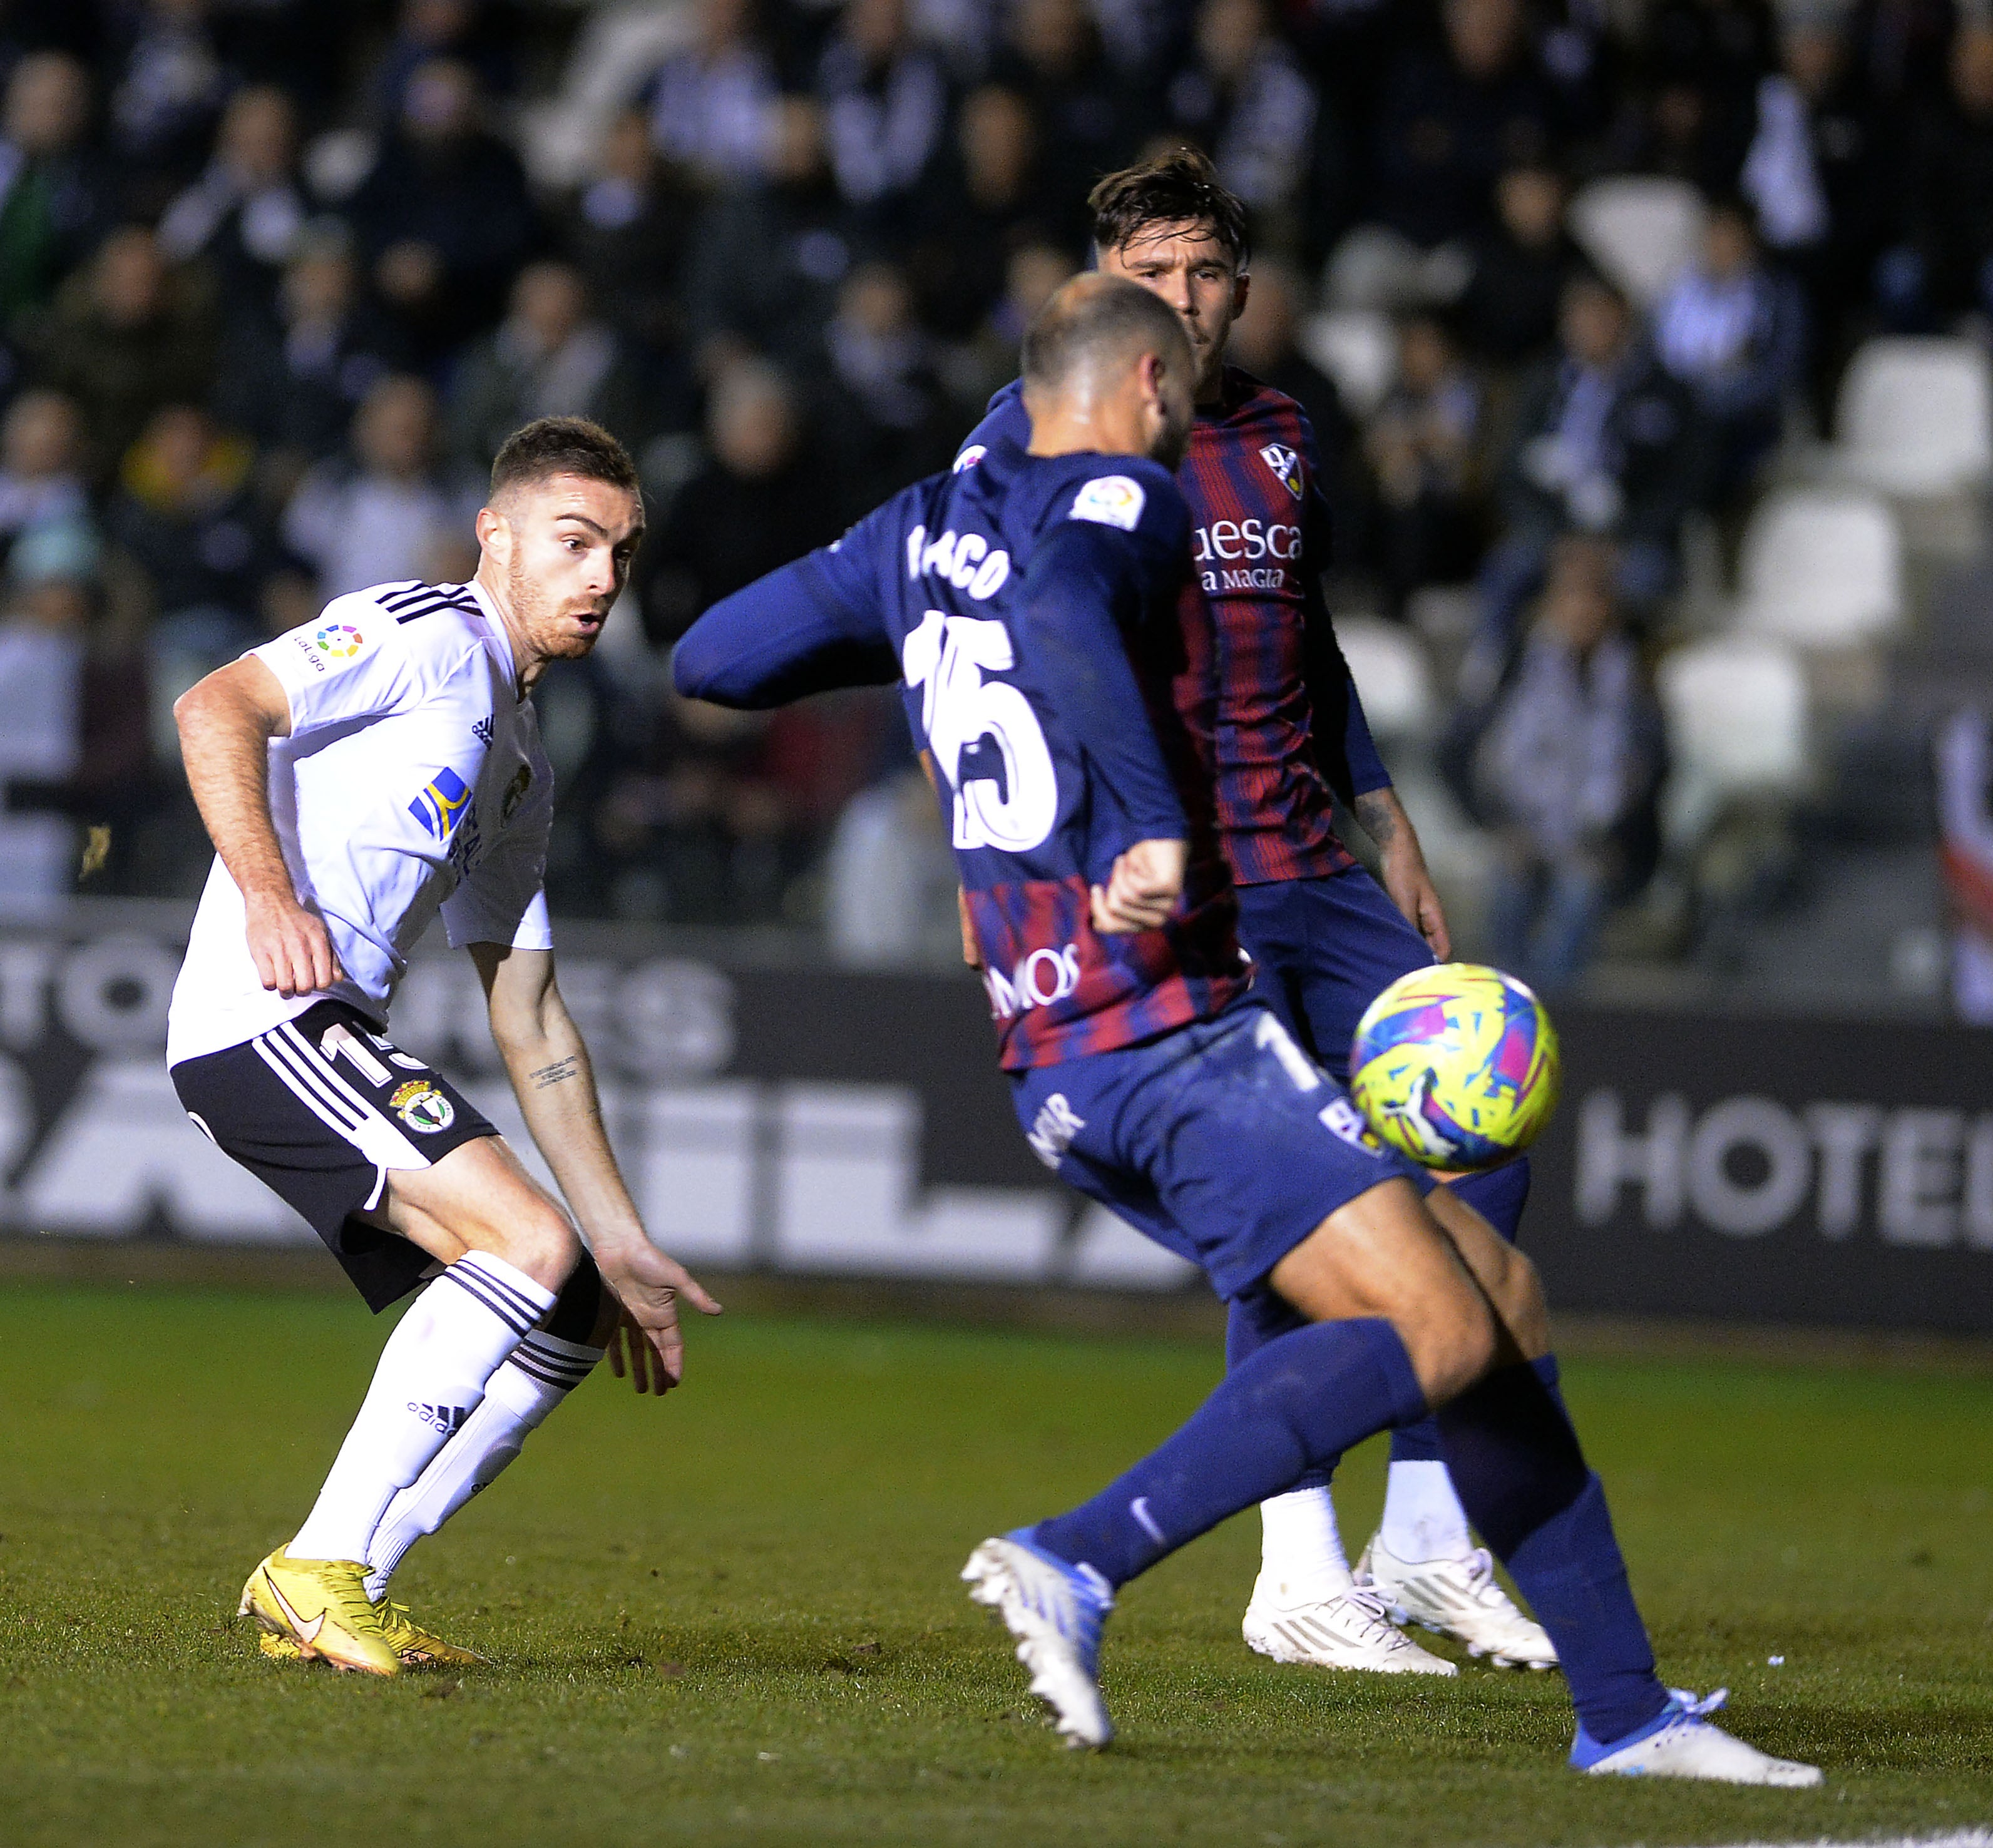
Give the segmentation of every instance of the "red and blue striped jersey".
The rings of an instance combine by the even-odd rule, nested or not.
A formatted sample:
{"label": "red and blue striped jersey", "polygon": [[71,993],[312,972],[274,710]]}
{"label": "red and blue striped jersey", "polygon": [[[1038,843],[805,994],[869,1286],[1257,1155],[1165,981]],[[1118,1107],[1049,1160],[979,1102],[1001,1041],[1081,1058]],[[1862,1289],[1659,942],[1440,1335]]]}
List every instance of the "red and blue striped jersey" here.
{"label": "red and blue striped jersey", "polygon": [[[744,707],[774,704],[834,685],[899,677],[913,733],[930,762],[979,949],[1005,1068],[1020,1070],[1133,1045],[1218,1012],[1246,992],[1250,976],[1236,940],[1236,904],[1215,829],[1210,765],[1197,740],[1211,725],[1208,664],[1201,698],[1176,608],[1189,551],[1188,513],[1169,472],[1140,458],[1087,453],[1040,459],[1003,440],[896,496],[840,539],[715,606],[686,634],[674,658],[675,684],[687,695]],[[1185,839],[1191,845],[1185,891],[1171,921],[1156,931],[1103,936],[1092,924],[1090,895],[1128,846],[1151,839]]]}
{"label": "red and blue striped jersey", "polygon": [[[1318,461],[1312,429],[1297,402],[1235,367],[1226,368],[1219,403],[1199,408],[1178,482],[1191,513],[1194,574],[1182,592],[1180,613],[1190,657],[1215,649],[1215,721],[1211,743],[1220,834],[1236,883],[1253,884],[1332,874],[1355,863],[1333,827],[1333,789],[1345,798],[1389,785],[1331,627],[1320,585],[1329,552],[1328,513],[1317,484]],[[1000,439],[1026,442],[1029,427],[1017,384],[998,393],[962,453]],[[1200,675],[1183,682],[1191,697],[1199,697]]]}

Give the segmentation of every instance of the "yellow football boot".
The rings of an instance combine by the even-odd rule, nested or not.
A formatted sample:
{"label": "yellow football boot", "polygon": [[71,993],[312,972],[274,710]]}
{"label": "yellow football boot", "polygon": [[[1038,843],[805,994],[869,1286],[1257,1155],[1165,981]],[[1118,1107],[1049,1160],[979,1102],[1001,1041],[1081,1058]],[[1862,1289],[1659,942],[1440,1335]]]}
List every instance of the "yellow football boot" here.
{"label": "yellow football boot", "polygon": [[[487,1658],[422,1630],[412,1621],[406,1606],[384,1601],[374,1607],[384,1631],[405,1669],[471,1665],[485,1663]],[[275,1662],[299,1662],[305,1659],[304,1652],[291,1636],[262,1631],[258,1636],[262,1654]]]}
{"label": "yellow football boot", "polygon": [[293,1643],[301,1659],[323,1659],[339,1669],[391,1677],[401,1671],[402,1660],[383,1628],[379,1612],[365,1596],[365,1565],[353,1561],[292,1561],[281,1546],[258,1566],[244,1585],[238,1614],[251,1617],[265,1633]]}

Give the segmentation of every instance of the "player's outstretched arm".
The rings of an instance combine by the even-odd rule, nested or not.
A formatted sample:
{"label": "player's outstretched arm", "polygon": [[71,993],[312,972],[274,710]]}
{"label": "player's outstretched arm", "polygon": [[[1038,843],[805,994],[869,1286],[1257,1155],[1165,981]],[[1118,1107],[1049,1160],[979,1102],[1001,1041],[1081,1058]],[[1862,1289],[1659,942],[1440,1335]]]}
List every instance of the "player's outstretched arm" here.
{"label": "player's outstretched arm", "polygon": [[1352,804],[1356,818],[1379,849],[1382,881],[1389,896],[1425,940],[1437,958],[1445,962],[1451,955],[1450,932],[1416,832],[1393,787],[1387,785],[1358,794]]}
{"label": "player's outstretched arm", "polygon": [[706,1315],[720,1313],[720,1306],[681,1266],[651,1243],[627,1189],[603,1129],[599,1096],[585,1044],[558,992],[552,952],[477,942],[469,950],[486,991],[491,1030],[529,1130],[551,1167],[599,1268],[640,1336],[629,1341],[631,1366],[638,1390],[664,1392],[682,1378],[683,1350],[677,1306],[681,1296]]}
{"label": "player's outstretched arm", "polygon": [[278,841],[269,808],[268,750],[271,740],[290,734],[290,703],[279,679],[262,661],[246,656],[208,675],[176,701],[173,710],[190,786],[214,848],[245,900],[248,946],[263,985],[288,998],[325,990],[344,975],[322,919],[300,904]]}

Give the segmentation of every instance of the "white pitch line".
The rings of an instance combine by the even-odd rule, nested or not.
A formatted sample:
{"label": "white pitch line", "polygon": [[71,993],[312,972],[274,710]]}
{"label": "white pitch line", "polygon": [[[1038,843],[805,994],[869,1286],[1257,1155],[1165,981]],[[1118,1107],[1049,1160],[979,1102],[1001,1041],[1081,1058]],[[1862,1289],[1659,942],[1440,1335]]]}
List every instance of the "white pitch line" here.
{"label": "white pitch line", "polygon": [[1984,1829],[1971,1829],[1931,1836],[1831,1839],[1820,1838],[1808,1843],[1770,1843],[1762,1842],[1732,1845],[1732,1848],[1993,1848],[1993,1833]]}

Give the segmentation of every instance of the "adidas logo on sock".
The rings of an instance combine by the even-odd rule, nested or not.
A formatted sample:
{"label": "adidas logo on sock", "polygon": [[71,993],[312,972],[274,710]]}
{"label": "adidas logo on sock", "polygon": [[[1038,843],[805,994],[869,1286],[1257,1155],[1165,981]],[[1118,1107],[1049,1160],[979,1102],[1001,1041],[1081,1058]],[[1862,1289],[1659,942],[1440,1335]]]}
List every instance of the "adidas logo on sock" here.
{"label": "adidas logo on sock", "polygon": [[454,1406],[442,1406],[409,1401],[406,1409],[420,1419],[446,1436],[453,1433],[465,1421],[469,1414],[465,1409]]}

